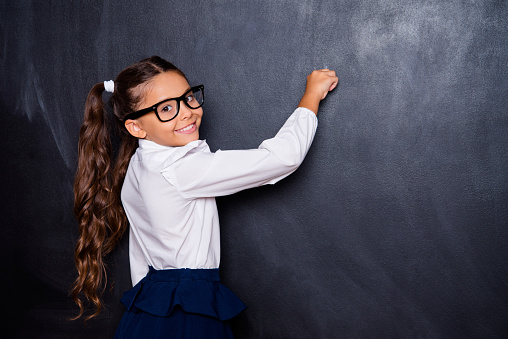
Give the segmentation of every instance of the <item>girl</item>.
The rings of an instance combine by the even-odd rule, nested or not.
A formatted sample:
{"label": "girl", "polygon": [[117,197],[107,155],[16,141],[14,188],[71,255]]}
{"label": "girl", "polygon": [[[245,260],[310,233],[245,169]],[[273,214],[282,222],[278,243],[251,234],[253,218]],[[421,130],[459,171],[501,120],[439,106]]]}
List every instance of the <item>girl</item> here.
{"label": "girl", "polygon": [[[205,141],[199,139],[199,128],[203,115],[204,89],[203,85],[191,87],[183,73],[168,61],[155,56],[134,64],[122,71],[115,80],[96,84],[88,95],[79,142],[79,160],[75,183],[75,211],[79,224],[79,239],[74,252],[78,275],[72,290],[74,299],[80,309],[79,319],[84,310],[83,297],[94,304],[96,312],[87,318],[95,317],[101,310],[101,293],[106,281],[105,256],[112,251],[129,224],[129,255],[133,288],[125,293],[122,300],[127,309],[115,334],[117,338],[229,338],[233,335],[227,321],[246,307],[233,293],[219,282],[218,270],[220,258],[219,221],[214,197],[231,194],[248,188],[277,182],[297,169],[310,147],[317,125],[318,104],[339,83],[335,72],[327,69],[315,71],[308,75],[306,89],[298,107],[273,139],[265,140],[256,150],[220,151],[211,153]],[[118,153],[112,156],[107,114],[101,97],[105,90],[112,92],[111,100],[116,120],[119,124],[121,141]]]}

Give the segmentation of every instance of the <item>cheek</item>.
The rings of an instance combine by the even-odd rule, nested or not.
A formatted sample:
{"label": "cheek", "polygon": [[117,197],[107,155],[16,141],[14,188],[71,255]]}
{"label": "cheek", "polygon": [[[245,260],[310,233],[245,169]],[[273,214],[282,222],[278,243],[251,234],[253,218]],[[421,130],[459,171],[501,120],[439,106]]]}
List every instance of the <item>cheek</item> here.
{"label": "cheek", "polygon": [[203,117],[203,111],[201,107],[198,112],[196,114],[198,115],[199,119],[202,119]]}
{"label": "cheek", "polygon": [[157,133],[167,134],[175,130],[176,128],[176,123],[175,121],[163,122],[158,121],[158,124],[155,126],[153,131]]}
{"label": "cheek", "polygon": [[173,131],[177,129],[177,125],[176,122],[172,121],[168,122],[166,122],[167,126],[165,126],[165,131]]}

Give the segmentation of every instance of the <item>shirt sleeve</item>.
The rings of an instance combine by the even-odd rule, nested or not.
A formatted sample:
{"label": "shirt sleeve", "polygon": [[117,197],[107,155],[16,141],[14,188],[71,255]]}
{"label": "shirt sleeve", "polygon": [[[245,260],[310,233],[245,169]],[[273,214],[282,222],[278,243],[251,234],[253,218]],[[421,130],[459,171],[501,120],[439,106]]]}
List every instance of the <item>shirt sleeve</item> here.
{"label": "shirt sleeve", "polygon": [[262,142],[258,149],[218,151],[214,153],[206,153],[202,152],[189,154],[177,161],[161,173],[178,189],[185,198],[210,197],[228,195],[242,190],[267,184],[274,184],[295,171],[303,161],[313,140],[317,127],[317,117],[313,112],[305,108],[297,108],[284,124],[275,137]]}

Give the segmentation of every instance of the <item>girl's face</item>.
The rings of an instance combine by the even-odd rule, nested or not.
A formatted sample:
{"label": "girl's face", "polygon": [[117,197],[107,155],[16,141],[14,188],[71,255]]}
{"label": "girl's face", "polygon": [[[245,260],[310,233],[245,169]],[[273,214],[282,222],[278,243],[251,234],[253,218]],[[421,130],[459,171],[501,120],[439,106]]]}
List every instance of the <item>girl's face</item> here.
{"label": "girl's face", "polygon": [[[199,129],[203,112],[202,108],[191,109],[181,101],[178,115],[172,120],[165,122],[161,122],[153,112],[144,115],[134,120],[127,120],[125,124],[130,133],[139,138],[143,138],[164,146],[183,146],[191,142],[199,139]],[[140,102],[137,109],[148,107],[166,99],[171,98],[179,97],[188,92],[190,87],[185,78],[176,72],[169,71],[155,76],[146,88],[144,96]]]}

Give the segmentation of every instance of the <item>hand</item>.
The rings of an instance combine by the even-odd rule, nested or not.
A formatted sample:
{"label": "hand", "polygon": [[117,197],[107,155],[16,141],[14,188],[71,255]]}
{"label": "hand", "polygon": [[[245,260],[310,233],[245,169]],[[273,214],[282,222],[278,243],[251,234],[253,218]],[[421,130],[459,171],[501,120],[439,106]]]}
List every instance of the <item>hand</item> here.
{"label": "hand", "polygon": [[331,91],[337,86],[339,78],[336,75],[335,71],[327,69],[322,69],[313,71],[307,78],[306,92],[312,93],[316,93],[322,101],[327,95]]}
{"label": "hand", "polygon": [[307,108],[311,110],[317,115],[318,110],[320,101],[324,99],[327,96],[328,92],[333,90],[338,84],[338,78],[336,75],[335,71],[327,69],[322,69],[313,71],[307,78],[307,83],[305,92],[298,106]]}

